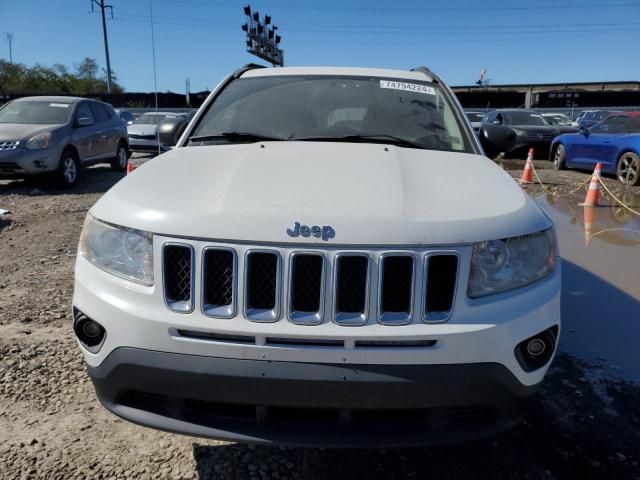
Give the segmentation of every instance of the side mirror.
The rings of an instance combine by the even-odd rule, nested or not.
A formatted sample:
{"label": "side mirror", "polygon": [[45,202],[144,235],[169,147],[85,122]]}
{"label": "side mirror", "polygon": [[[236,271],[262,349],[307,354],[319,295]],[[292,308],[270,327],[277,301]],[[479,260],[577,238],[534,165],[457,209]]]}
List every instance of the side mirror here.
{"label": "side mirror", "polygon": [[159,143],[164,146],[174,146],[178,141],[185,129],[188,122],[183,117],[172,117],[164,119],[159,125],[158,128]]}
{"label": "side mirror", "polygon": [[489,124],[481,127],[479,134],[479,138],[486,155],[490,158],[495,158],[498,154],[512,150],[516,144],[516,134],[514,130],[506,126]]}
{"label": "side mirror", "polygon": [[89,117],[81,117],[76,120],[76,125],[79,127],[83,127],[92,126],[94,123],[93,119]]}
{"label": "side mirror", "polygon": [[580,127],[578,132],[586,137],[588,137],[590,133],[589,129],[586,127]]}
{"label": "side mirror", "polygon": [[133,124],[133,121],[130,120],[126,122],[127,127],[128,126]]}

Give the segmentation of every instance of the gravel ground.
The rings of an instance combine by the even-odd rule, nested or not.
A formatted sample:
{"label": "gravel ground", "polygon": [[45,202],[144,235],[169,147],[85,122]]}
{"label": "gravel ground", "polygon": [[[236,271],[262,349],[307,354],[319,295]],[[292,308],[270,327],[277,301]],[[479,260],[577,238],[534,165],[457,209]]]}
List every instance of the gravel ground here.
{"label": "gravel ground", "polygon": [[[597,365],[587,365],[564,354],[557,358],[539,394],[535,397],[530,416],[521,425],[495,438],[462,445],[422,449],[336,450],[254,447],[186,437],[151,430],[120,420],[98,405],[71,330],[70,301],[73,287],[72,272],[78,238],[85,212],[120,176],[101,166],[86,170],[82,186],[72,191],[57,191],[40,182],[0,182],[0,207],[13,211],[12,215],[0,217],[0,479],[138,478],[142,479],[239,478],[261,479],[420,478],[555,478],[559,479],[592,478],[640,479],[640,386],[605,376]],[[567,192],[587,177],[586,173],[549,171],[547,162],[535,162],[541,177],[559,192]],[[503,162],[512,175],[519,176],[523,161]],[[640,189],[625,190],[617,186],[616,192],[638,199]],[[527,187],[534,196],[542,192],[541,186]]]}

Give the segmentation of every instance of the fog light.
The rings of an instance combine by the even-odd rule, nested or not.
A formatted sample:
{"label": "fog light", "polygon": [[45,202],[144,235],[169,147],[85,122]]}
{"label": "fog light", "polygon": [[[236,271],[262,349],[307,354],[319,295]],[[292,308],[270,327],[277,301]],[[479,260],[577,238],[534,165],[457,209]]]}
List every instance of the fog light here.
{"label": "fog light", "polygon": [[79,340],[90,352],[95,353],[99,351],[106,337],[106,330],[100,324],[88,317],[76,308],[74,308],[74,330]]}
{"label": "fog light", "polygon": [[558,326],[554,326],[519,343],[516,347],[514,352],[517,360],[520,365],[527,373],[538,369],[546,365],[550,360],[553,354],[557,342]]}
{"label": "fog light", "polygon": [[529,341],[526,346],[527,353],[533,357],[536,357],[544,353],[546,347],[544,341],[535,337],[534,339]]}

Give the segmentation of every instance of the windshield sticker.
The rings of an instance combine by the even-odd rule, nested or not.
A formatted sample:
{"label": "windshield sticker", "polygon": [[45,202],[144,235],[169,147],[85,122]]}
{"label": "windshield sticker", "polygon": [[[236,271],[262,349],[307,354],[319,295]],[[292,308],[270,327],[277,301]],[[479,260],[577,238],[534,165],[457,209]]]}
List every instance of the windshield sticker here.
{"label": "windshield sticker", "polygon": [[384,80],[380,80],[380,88],[393,89],[407,91],[412,91],[425,94],[434,95],[436,94],[435,88],[424,85],[393,81]]}
{"label": "windshield sticker", "polygon": [[68,108],[70,104],[60,103],[50,103],[50,107],[67,108]]}

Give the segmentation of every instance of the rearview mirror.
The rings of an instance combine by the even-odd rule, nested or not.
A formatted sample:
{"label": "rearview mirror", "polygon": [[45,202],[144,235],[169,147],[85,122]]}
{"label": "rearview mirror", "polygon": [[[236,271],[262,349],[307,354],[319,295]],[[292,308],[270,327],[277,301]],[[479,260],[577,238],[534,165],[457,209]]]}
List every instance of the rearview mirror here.
{"label": "rearview mirror", "polygon": [[186,119],[182,117],[168,117],[161,122],[158,128],[159,141],[161,145],[168,146],[174,146],[178,141],[185,129],[188,123]]}
{"label": "rearview mirror", "polygon": [[92,126],[94,123],[92,118],[88,117],[81,117],[77,119],[76,124],[79,127],[83,127]]}
{"label": "rearview mirror", "polygon": [[495,158],[498,154],[512,150],[516,144],[516,134],[513,129],[500,125],[495,125],[489,124],[481,127],[479,134],[479,138],[486,155],[490,158]]}

